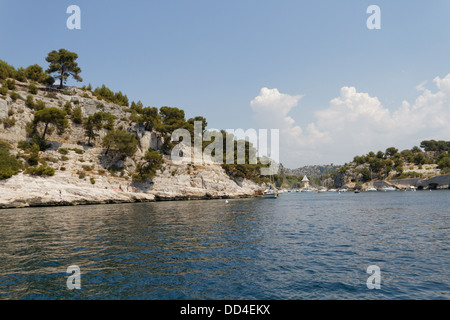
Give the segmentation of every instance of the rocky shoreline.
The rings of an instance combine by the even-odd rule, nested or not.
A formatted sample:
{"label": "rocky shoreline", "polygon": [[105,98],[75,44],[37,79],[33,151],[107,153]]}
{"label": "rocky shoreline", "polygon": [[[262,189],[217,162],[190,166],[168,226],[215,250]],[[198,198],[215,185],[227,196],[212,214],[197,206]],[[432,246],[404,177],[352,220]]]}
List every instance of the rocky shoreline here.
{"label": "rocky shoreline", "polygon": [[212,196],[208,195],[204,196],[179,196],[151,195],[138,193],[128,197],[121,194],[117,194],[118,197],[102,199],[83,199],[67,201],[64,198],[58,199],[50,197],[31,197],[27,199],[13,199],[15,200],[0,203],[0,209],[13,209],[33,207],[57,207],[72,206],[95,205],[130,203],[156,202],[163,201],[187,201],[206,200],[229,199],[254,198],[261,196],[259,195],[250,195],[228,196]]}
{"label": "rocky shoreline", "polygon": [[[33,176],[22,172],[5,180],[0,180],[0,209],[13,208],[52,206],[63,206],[142,202],[223,199],[256,197],[262,194],[265,186],[245,179],[237,180],[231,179],[220,165],[216,164],[191,165],[185,164],[175,164],[170,160],[166,160],[163,166],[151,181],[141,182],[134,182],[126,175],[111,174],[107,171],[103,172],[94,161],[100,154],[100,149],[92,148],[83,153],[84,162],[79,162],[79,154],[72,152],[68,153],[64,164],[65,170],[56,170],[55,176]],[[87,162],[92,166],[85,175],[79,176],[80,168]],[[49,156],[58,157],[57,151],[46,151]]]}
{"label": "rocky shoreline", "polygon": [[171,175],[170,163],[166,163],[164,172],[159,172],[153,181],[146,183],[135,184],[122,177],[100,176],[95,176],[95,185],[88,178],[80,179],[70,172],[58,172],[55,176],[49,177],[32,176],[22,173],[14,176],[9,179],[0,181],[0,209],[51,206],[66,206],[142,202],[199,200],[245,198],[256,197],[262,195],[263,186],[247,180],[237,181],[231,180],[219,165],[209,165],[190,173],[187,168],[182,169],[178,166],[177,175]]}

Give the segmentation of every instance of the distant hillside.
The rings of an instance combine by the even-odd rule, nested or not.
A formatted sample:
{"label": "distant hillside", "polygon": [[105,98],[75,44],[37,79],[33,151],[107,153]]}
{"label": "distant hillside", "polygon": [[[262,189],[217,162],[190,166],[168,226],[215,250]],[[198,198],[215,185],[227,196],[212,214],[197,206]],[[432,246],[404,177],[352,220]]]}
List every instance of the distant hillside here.
{"label": "distant hillside", "polygon": [[[404,179],[430,179],[436,177],[450,174],[450,141],[425,140],[420,143],[420,147],[416,146],[411,149],[400,151],[394,147],[387,148],[385,151],[371,152],[365,155],[359,156],[355,156],[352,161],[342,166],[332,165],[315,165],[307,166],[295,169],[291,169],[280,167],[279,177],[280,185],[289,187],[302,186],[301,180],[305,175],[309,178],[311,186],[316,187],[322,186],[336,188],[346,187],[351,188],[367,186],[372,185],[374,181],[396,181]],[[447,184],[442,184],[440,188],[446,188]]]}
{"label": "distant hillside", "polygon": [[355,156],[352,162],[346,163],[339,171],[339,175],[336,177],[334,185],[336,187],[347,186],[352,188],[356,186],[361,186],[365,184],[376,180],[381,181],[389,181],[405,179],[429,179],[438,176],[450,174],[450,157],[448,153],[450,146],[450,141],[444,141],[426,140],[421,142],[420,147],[415,146],[411,149],[400,151],[394,147],[389,147],[386,151],[370,152],[368,154],[360,156]]}
{"label": "distant hillside", "polygon": [[328,175],[333,173],[339,170],[343,166],[333,165],[309,165],[311,166],[306,166],[294,169],[290,169],[282,167],[280,169],[280,173],[289,176],[293,176],[302,177],[306,175],[309,178],[320,178],[324,176],[324,175]]}

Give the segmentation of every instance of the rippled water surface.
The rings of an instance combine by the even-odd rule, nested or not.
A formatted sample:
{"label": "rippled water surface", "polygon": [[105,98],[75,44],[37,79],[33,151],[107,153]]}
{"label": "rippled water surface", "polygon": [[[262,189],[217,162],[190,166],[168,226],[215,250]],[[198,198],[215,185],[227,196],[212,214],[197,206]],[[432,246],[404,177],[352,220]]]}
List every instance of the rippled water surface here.
{"label": "rippled water surface", "polygon": [[[450,240],[449,219],[450,191],[419,192],[335,193],[285,193],[278,199],[257,199],[219,200],[44,208],[0,210],[0,299],[277,299],[450,299]],[[81,268],[81,290],[68,290],[66,284],[68,276],[66,269],[73,264]],[[369,274],[365,271],[372,264],[381,268],[381,290],[368,290],[366,282]]]}

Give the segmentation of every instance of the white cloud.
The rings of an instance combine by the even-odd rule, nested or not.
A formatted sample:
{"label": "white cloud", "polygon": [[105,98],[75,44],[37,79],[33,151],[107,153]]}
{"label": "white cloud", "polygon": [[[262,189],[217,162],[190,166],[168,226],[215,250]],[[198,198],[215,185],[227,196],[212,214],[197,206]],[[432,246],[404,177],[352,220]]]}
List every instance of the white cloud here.
{"label": "white cloud", "polygon": [[423,82],[416,86],[416,90],[419,91],[423,91],[425,90],[425,86],[427,83],[427,81],[423,81]]}
{"label": "white cloud", "polygon": [[[301,95],[292,96],[287,94],[283,94],[278,91],[278,89],[274,89],[262,88],[259,95],[252,100],[250,104],[252,109],[255,113],[255,117],[259,124],[268,128],[275,126],[272,128],[283,128],[292,126],[295,122],[288,114],[298,103],[303,96]],[[296,130],[300,129],[299,126]]]}
{"label": "white cloud", "polygon": [[437,86],[441,91],[450,92],[450,74],[449,74],[443,79],[439,79],[441,78],[437,77],[432,81],[435,82]]}
{"label": "white cloud", "polygon": [[331,100],[329,106],[315,113],[315,121],[307,125],[305,129],[301,128],[289,114],[292,109],[298,105],[302,96],[281,93],[276,89],[262,88],[259,96],[251,101],[251,107],[261,128],[280,128],[280,160],[286,167],[297,167],[310,164],[342,163],[351,161],[355,155],[360,155],[372,151],[384,150],[389,147],[408,148],[418,144],[424,139],[444,139],[450,136],[450,74],[443,78],[436,77],[433,81],[438,90],[434,93],[424,87],[425,81],[416,87],[421,93],[412,104],[404,100],[396,110],[386,109],[377,97],[373,97],[368,93],[358,92],[355,87],[342,87],[339,96]]}

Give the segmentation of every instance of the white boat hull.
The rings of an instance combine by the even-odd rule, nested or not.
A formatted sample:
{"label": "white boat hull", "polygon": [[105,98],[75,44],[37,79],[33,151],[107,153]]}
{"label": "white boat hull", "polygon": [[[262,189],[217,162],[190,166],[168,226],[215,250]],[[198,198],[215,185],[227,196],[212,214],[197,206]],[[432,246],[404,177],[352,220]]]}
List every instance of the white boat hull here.
{"label": "white boat hull", "polygon": [[277,194],[275,193],[264,193],[264,198],[277,198]]}

